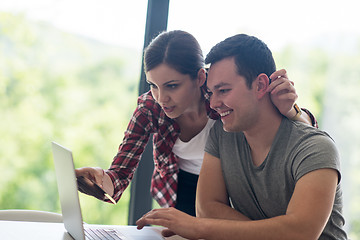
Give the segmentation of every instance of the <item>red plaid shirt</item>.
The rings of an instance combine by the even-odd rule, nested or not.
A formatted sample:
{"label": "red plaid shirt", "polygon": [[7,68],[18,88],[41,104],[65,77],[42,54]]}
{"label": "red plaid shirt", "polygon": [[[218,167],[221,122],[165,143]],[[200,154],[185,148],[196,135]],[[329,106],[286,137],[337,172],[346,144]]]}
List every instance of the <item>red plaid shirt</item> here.
{"label": "red plaid shirt", "polygon": [[[179,167],[178,166],[178,160],[176,156],[172,151],[174,145],[180,133],[180,127],[174,120],[169,118],[162,109],[155,101],[150,91],[138,97],[138,105],[133,115],[125,132],[123,142],[120,144],[117,155],[115,156],[111,166],[107,171],[113,182],[115,189],[113,197],[117,202],[124,191],[129,184],[139,163],[142,154],[151,134],[153,133],[153,154],[155,167],[151,184],[151,193],[154,199],[158,202],[160,206],[165,207],[175,206],[177,195],[177,183]],[[203,89],[208,117],[216,120],[219,116],[215,111],[210,108],[209,101],[209,94]]]}
{"label": "red plaid shirt", "polygon": [[[123,141],[120,145],[117,154],[114,158],[112,164],[107,172],[112,180],[114,187],[114,193],[113,197],[117,202],[126,188],[129,184],[139,163],[142,154],[151,134],[153,133],[153,154],[155,167],[152,178],[151,187],[151,193],[154,199],[163,207],[168,207],[175,206],[177,195],[177,184],[179,167],[178,166],[178,160],[176,156],[172,151],[174,145],[180,133],[179,125],[172,119],[166,116],[160,105],[156,103],[150,91],[138,97],[138,104],[135,110],[125,133]],[[205,100],[208,117],[214,119],[218,119],[219,115],[209,107],[209,95],[203,87],[203,93]],[[317,127],[317,122],[313,115],[307,110],[302,109],[307,112],[313,122],[313,126]]]}

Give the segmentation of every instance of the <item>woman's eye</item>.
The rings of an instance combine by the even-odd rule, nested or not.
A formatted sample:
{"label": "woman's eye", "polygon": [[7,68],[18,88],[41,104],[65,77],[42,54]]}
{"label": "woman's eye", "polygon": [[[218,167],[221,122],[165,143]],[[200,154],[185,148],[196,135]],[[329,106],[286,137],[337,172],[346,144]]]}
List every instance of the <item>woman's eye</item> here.
{"label": "woman's eye", "polygon": [[167,88],[174,89],[178,87],[178,84],[170,84],[166,86],[169,87]]}
{"label": "woman's eye", "polygon": [[156,85],[152,83],[149,83],[148,81],[148,83],[151,89],[152,88],[156,88]]}

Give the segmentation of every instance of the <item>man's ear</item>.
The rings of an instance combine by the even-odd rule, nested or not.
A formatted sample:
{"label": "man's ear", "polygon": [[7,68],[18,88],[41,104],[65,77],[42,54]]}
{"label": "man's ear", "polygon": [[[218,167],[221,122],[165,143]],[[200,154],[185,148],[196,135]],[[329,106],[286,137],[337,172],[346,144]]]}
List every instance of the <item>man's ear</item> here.
{"label": "man's ear", "polygon": [[206,81],[206,77],[207,78],[205,69],[201,68],[198,72],[197,80],[199,84],[199,86],[203,86]]}
{"label": "man's ear", "polygon": [[257,78],[255,82],[256,82],[256,90],[258,98],[259,99],[260,99],[265,96],[268,92],[267,91],[269,84],[269,79],[267,75],[265,74],[259,74]]}

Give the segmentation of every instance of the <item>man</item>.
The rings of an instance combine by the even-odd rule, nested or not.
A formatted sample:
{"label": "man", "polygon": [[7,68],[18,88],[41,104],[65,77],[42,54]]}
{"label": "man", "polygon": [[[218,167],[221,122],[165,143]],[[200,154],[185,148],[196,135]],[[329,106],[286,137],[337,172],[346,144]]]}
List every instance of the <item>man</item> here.
{"label": "man", "polygon": [[277,110],[272,103],[268,92],[269,80],[268,76],[276,70],[275,64],[271,52],[263,42],[254,37],[241,34],[229,38],[213,47],[205,61],[211,64],[208,76],[207,85],[212,94],[210,104],[221,116],[221,121],[217,122],[211,130],[205,150],[205,154],[198,184],[196,209],[198,218],[194,218],[173,209],[160,209],[151,211],[138,221],[139,229],[146,224],[153,224],[165,226],[164,235],[178,234],[187,238],[196,239],[340,239],[347,239],[343,226],[341,190],[339,183],[341,178],[339,156],[333,141],[326,133],[304,124],[286,119]]}

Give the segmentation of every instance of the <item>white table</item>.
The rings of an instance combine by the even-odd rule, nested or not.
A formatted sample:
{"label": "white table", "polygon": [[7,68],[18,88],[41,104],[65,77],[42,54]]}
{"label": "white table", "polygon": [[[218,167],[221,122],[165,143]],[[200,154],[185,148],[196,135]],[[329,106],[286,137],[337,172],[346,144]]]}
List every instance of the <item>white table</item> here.
{"label": "white table", "polygon": [[[34,222],[10,221],[4,221],[0,220],[0,239],[3,240],[66,240],[73,240],[71,236],[67,233],[64,227],[63,223],[56,223]],[[136,229],[136,226],[111,225],[111,226],[120,230],[125,228],[129,229],[130,228],[136,231],[142,231]],[[184,238],[178,236],[174,236],[166,239],[176,240],[180,240]],[[162,227],[148,227],[157,231],[161,231]],[[93,225],[87,224],[90,226],[100,227],[104,227],[106,225]]]}

